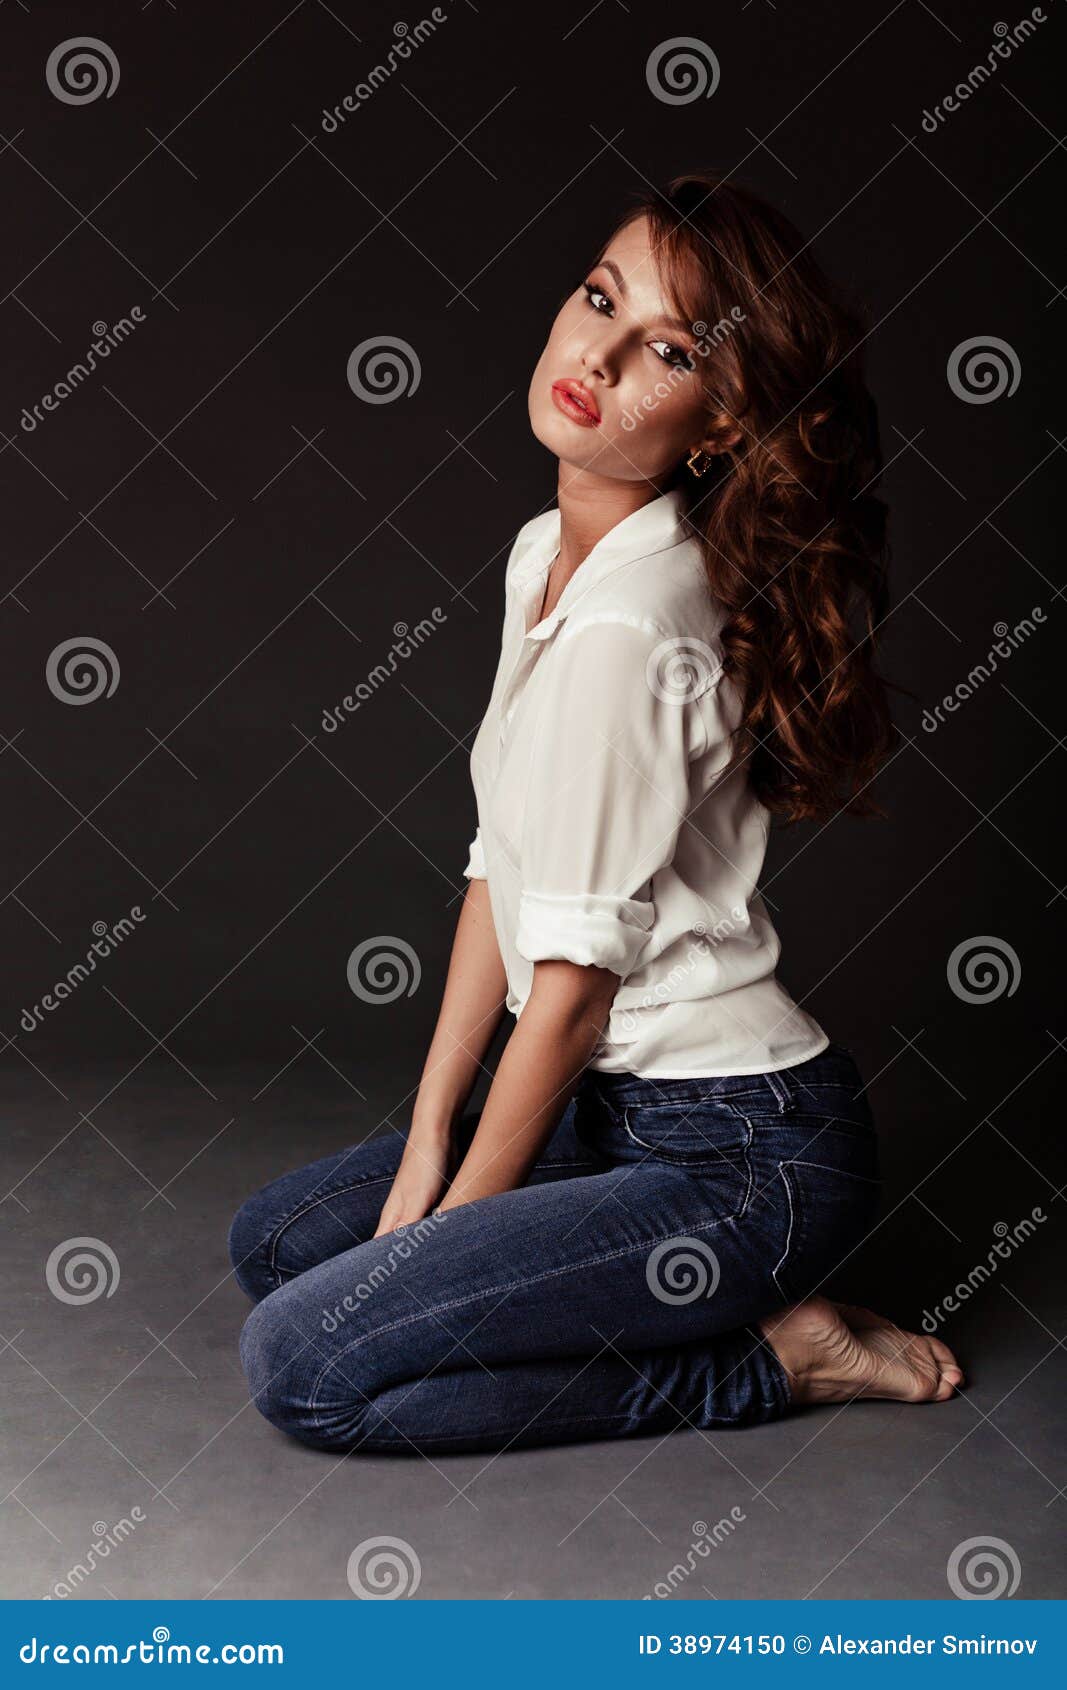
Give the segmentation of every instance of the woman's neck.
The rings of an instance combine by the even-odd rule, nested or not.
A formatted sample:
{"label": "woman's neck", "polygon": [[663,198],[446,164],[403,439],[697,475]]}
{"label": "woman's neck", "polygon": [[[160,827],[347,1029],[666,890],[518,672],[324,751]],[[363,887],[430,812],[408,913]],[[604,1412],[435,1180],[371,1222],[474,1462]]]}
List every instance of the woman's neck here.
{"label": "woman's neck", "polygon": [[646,480],[625,481],[577,475],[565,479],[561,464],[557,494],[557,501],[561,519],[557,573],[568,579],[605,535],[626,517],[658,497],[663,490]]}

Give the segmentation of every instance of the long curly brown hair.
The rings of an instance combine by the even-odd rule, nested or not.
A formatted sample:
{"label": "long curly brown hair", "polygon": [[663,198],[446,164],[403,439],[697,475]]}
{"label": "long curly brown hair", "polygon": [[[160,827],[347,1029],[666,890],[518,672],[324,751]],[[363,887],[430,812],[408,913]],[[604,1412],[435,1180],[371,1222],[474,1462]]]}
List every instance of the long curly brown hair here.
{"label": "long curly brown hair", "polygon": [[838,297],[798,231],[775,207],[710,171],[673,178],[664,194],[652,190],[623,215],[622,225],[647,215],[657,264],[674,309],[706,336],[707,356],[697,360],[708,406],[707,441],[725,447],[699,479],[686,464],[678,472],[690,495],[690,519],[704,542],[710,588],[729,612],[721,634],[725,674],[732,675],[744,705],[736,742],[738,756],[750,759],[750,782],[767,810],[788,822],[837,814],[886,815],[865,789],[898,739],[882,678],[875,673],[875,632],[888,606],[886,504],[873,489],[883,467],[876,407],[864,379],[859,348],[864,337],[862,319]]}

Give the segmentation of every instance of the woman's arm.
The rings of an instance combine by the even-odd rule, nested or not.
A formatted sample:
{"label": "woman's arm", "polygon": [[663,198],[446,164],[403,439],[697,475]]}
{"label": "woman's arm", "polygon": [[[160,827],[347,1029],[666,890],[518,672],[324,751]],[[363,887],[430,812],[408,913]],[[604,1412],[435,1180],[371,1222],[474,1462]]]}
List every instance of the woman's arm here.
{"label": "woman's arm", "polygon": [[540,701],[536,735],[526,764],[520,850],[521,885],[513,946],[535,967],[532,992],[505,1050],[469,1151],[440,1206],[442,1210],[523,1185],[592,1056],[621,983],[634,974],[655,922],[654,878],[673,858],[690,805],[689,751],[706,740],[702,721],[695,720],[695,701],[715,683],[710,667],[679,687],[672,666],[685,642],[665,639],[658,626],[593,620],[570,630],[552,654],[551,686]]}
{"label": "woman's arm", "polygon": [[521,1187],[560,1119],[595,1048],[619,984],[619,976],[605,968],[575,964],[567,960],[548,960],[535,963],[533,987],[500,1061],[472,1143],[439,1208],[443,1212],[474,1199]]}
{"label": "woman's arm", "polygon": [[506,973],[496,937],[485,878],[470,879],[458,918],[440,1010],[415,1100],[407,1144],[374,1236],[425,1217],[440,1197],[450,1169],[453,1130],[465,1108],[483,1060],[503,1016],[507,991]]}

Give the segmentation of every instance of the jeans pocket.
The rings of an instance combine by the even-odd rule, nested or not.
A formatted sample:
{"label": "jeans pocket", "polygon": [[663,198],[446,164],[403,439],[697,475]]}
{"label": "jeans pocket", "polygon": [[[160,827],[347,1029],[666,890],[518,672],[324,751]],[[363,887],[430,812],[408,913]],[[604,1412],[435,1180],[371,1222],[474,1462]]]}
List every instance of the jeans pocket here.
{"label": "jeans pocket", "polygon": [[665,1103],[625,1105],[618,1113],[630,1160],[649,1161],[677,1169],[716,1184],[718,1203],[725,1206],[720,1219],[740,1215],[748,1205],[753,1189],[753,1172],[750,1155],[752,1130],[748,1122],[734,1112],[706,1103]]}
{"label": "jeans pocket", "polygon": [[844,1267],[868,1233],[880,1203],[882,1184],[877,1172],[864,1172],[794,1159],[779,1162],[778,1176],[784,1187],[787,1205],[787,1231],[782,1253],[773,1270],[774,1281],[785,1300],[791,1304],[819,1290],[830,1275]]}

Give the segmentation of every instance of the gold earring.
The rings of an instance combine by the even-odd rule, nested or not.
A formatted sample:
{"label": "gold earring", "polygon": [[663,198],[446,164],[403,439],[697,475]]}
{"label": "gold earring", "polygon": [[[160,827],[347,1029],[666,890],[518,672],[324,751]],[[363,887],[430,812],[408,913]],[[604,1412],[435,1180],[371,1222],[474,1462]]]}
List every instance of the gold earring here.
{"label": "gold earring", "polygon": [[[702,477],[712,465],[714,455],[706,452],[701,447],[695,447],[688,456],[686,461],[687,465],[695,476]],[[704,463],[698,465],[697,459],[707,459]]]}

